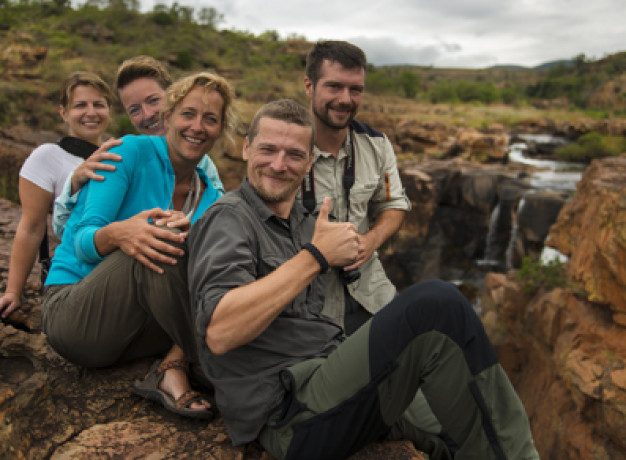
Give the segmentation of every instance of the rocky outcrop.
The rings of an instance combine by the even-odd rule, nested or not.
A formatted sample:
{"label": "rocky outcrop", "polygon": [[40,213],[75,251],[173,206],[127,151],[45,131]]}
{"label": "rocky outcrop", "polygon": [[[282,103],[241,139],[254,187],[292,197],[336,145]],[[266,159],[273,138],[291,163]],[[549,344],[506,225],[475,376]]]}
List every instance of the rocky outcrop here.
{"label": "rocky outcrop", "polygon": [[532,118],[523,120],[515,124],[512,128],[513,133],[536,134],[550,134],[563,137],[570,139],[576,139],[581,135],[589,132],[594,131],[607,135],[618,136],[622,136],[626,135],[626,120],[618,118],[606,119],[607,120],[587,119],[561,120],[556,121],[545,119]]}
{"label": "rocky outcrop", "polygon": [[485,273],[485,265],[503,270],[508,266],[519,266],[524,256],[538,257],[549,229],[565,200],[562,195],[534,190],[527,179],[526,169],[520,165],[487,165],[456,159],[443,161],[424,160],[416,162],[403,162],[400,166],[401,178],[412,207],[400,231],[381,251],[381,257],[391,279],[400,289],[427,278],[439,278],[481,283]]}
{"label": "rocky outcrop", "polygon": [[47,48],[43,46],[37,46],[35,38],[32,35],[24,33],[19,33],[13,36],[11,43],[7,47],[3,49],[0,55],[0,60],[3,68],[0,72],[1,73],[13,78],[21,78],[36,79],[41,78],[42,66],[48,52]]}
{"label": "rocky outcrop", "polygon": [[626,156],[593,161],[577,186],[577,197],[585,197],[570,202],[564,208],[557,223],[553,227],[547,244],[570,256],[569,274],[573,281],[586,293],[588,300],[608,306],[616,323],[626,326]]}
{"label": "rocky outcrop", "polygon": [[563,287],[529,293],[514,271],[506,275],[493,273],[486,276],[482,302],[482,320],[503,364],[522,400],[529,416],[537,447],[542,457],[566,460],[626,459],[626,325],[624,321],[624,287],[626,283],[626,272],[623,268],[626,255],[624,207],[626,202],[626,189],[624,185],[626,157],[594,161],[583,176],[574,199],[563,207],[550,233],[549,243],[571,257],[565,268],[568,276],[561,281]]}
{"label": "rocky outcrop", "polygon": [[[41,306],[38,263],[27,282],[25,307],[12,314],[7,322],[0,321],[0,458],[36,459],[155,458],[236,460],[272,459],[257,442],[234,449],[220,417],[209,423],[178,417],[155,404],[131,394],[130,389],[134,380],[144,376],[153,360],[145,359],[104,369],[88,370],[69,363],[49,347],[40,326]],[[0,198],[0,293],[5,290],[11,244],[20,215],[20,207]],[[414,449],[409,441],[371,444],[353,456],[353,460],[395,459],[404,460],[421,460],[426,458]]]}

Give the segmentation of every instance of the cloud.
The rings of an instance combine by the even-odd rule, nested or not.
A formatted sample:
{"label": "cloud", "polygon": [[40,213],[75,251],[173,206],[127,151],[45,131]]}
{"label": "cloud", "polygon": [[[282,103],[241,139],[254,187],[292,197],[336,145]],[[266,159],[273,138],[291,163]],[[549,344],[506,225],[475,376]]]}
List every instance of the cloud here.
{"label": "cloud", "polygon": [[[363,48],[371,62],[378,65],[397,64],[433,65],[439,67],[484,67],[497,64],[516,64],[533,66],[547,61],[572,57],[582,53],[596,58],[625,49],[623,36],[624,0],[518,0],[514,2],[497,0],[438,0],[434,2],[418,2],[414,0],[388,0],[384,3],[365,0],[308,0],[306,4],[287,0],[178,0],[180,4],[186,4],[197,9],[210,5],[225,17],[222,27],[248,31],[257,34],[274,29],[284,38],[294,34],[314,41],[321,38],[350,40]],[[141,0],[143,9],[151,9],[155,3],[163,1],[170,3],[174,0]]]}

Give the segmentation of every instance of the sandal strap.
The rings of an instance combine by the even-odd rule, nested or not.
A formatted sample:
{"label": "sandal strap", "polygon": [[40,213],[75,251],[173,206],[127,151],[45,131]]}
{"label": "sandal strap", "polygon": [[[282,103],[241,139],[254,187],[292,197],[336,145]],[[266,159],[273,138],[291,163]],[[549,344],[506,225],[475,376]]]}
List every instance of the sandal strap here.
{"label": "sandal strap", "polygon": [[189,365],[187,361],[183,359],[176,359],[178,360],[162,361],[157,368],[157,373],[161,374],[170,369],[179,369],[187,373],[188,371]]}
{"label": "sandal strap", "polygon": [[186,408],[193,402],[198,401],[198,402],[202,400],[201,395],[197,392],[193,390],[187,390],[177,399],[175,401],[175,407],[180,410]]}

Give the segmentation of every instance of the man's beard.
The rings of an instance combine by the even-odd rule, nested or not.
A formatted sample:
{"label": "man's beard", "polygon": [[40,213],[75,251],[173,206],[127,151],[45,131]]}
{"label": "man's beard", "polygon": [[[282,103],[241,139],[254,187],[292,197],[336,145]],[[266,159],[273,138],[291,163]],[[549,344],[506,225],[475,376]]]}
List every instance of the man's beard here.
{"label": "man's beard", "polygon": [[332,121],[329,115],[329,111],[331,104],[329,103],[324,106],[324,110],[320,111],[314,104],[313,107],[313,113],[316,118],[320,120],[323,124],[332,129],[340,130],[345,129],[356,116],[357,108],[354,104],[347,105],[343,105],[339,106],[340,110],[345,110],[350,112],[349,116],[345,123],[339,124]]}
{"label": "man's beard", "polygon": [[[294,179],[293,182],[285,189],[278,193],[272,193],[265,189],[260,181],[254,188],[259,196],[267,203],[279,203],[291,198],[295,191],[300,185],[300,182]],[[259,176],[274,177],[283,179],[287,176],[275,175],[263,174],[259,174]]]}

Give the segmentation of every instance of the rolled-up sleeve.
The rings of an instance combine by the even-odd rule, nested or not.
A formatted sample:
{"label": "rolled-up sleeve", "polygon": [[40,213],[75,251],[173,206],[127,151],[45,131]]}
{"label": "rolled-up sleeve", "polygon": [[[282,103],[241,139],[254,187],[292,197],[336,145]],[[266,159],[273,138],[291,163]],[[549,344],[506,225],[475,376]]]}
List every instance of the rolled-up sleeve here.
{"label": "rolled-up sleeve", "polygon": [[397,166],[395,154],[389,141],[385,136],[381,149],[381,171],[378,185],[375,192],[370,201],[369,206],[369,214],[374,219],[383,211],[389,209],[395,209],[409,211],[411,207],[401,182]]}
{"label": "rolled-up sleeve", "polygon": [[204,339],[205,332],[216,306],[227,292],[237,287],[251,283],[257,279],[256,257],[252,249],[254,244],[249,229],[249,223],[244,222],[230,205],[222,205],[218,200],[192,227],[189,237],[189,257],[188,274],[190,294],[197,334]]}

